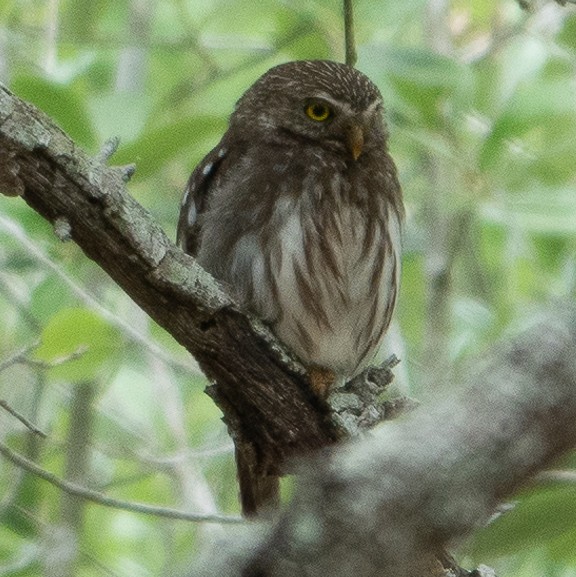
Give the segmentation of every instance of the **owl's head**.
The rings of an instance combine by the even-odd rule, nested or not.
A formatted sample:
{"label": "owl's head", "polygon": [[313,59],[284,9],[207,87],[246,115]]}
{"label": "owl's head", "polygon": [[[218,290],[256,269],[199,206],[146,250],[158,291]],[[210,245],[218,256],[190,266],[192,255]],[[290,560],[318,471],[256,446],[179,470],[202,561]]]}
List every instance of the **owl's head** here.
{"label": "owl's head", "polygon": [[272,68],[257,80],[241,97],[231,118],[231,127],[247,139],[257,138],[259,142],[295,145],[313,144],[356,161],[361,155],[375,149],[381,150],[385,148],[386,132],[382,117],[382,97],[374,83],[362,73],[347,65],[331,61],[318,60],[289,62]]}

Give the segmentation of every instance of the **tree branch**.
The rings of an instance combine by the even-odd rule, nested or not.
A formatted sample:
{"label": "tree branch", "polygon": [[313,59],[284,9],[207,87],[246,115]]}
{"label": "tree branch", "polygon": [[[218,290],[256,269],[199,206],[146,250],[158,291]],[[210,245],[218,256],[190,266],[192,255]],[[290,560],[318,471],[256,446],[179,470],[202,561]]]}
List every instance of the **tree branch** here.
{"label": "tree branch", "polygon": [[101,266],[126,293],[195,357],[208,377],[216,383],[211,389],[211,395],[223,411],[233,437],[249,444],[257,457],[256,466],[263,475],[280,474],[290,457],[309,453],[334,442],[340,435],[328,416],[328,408],[313,396],[301,367],[289,357],[265,327],[244,314],[207,273],[190,256],[186,255],[171,242],[145,209],[125,192],[126,169],[105,167],[101,158],[90,158],[41,112],[21,101],[4,88],[0,86],[0,190],[5,193],[18,194],[36,211],[66,233],[87,255]]}
{"label": "tree branch", "polygon": [[[447,543],[466,534],[488,517],[495,504],[576,442],[576,312],[566,308],[495,354],[491,365],[480,371],[471,387],[459,395],[431,409],[416,411],[409,419],[383,427],[362,444],[348,445],[331,457],[304,468],[305,473],[290,509],[267,535],[249,535],[249,547],[213,557],[205,574],[271,577],[301,574],[304,567],[307,575],[405,577],[423,573],[430,574],[430,556]],[[286,354],[264,326],[247,317],[196,262],[173,245],[147,212],[123,190],[127,170],[103,167],[101,160],[89,158],[41,113],[0,87],[0,191],[20,194],[29,205],[73,239],[89,257],[96,261],[137,303],[196,357],[203,369],[216,383],[210,393],[221,407],[234,439],[249,443],[261,472],[269,476],[283,473],[289,460],[332,444],[343,434],[325,405],[311,394],[301,367]],[[0,447],[1,454],[17,463],[6,447]]]}
{"label": "tree branch", "polygon": [[466,386],[455,389],[459,392],[431,407],[417,409],[407,418],[385,424],[364,441],[336,448],[330,458],[304,465],[295,494],[288,510],[268,533],[244,533],[244,544],[218,545],[220,554],[210,557],[210,566],[195,567],[189,575],[228,577],[325,577],[417,577],[445,574],[434,559],[445,545],[457,543],[487,521],[499,501],[509,496],[533,475],[576,444],[576,310],[573,306],[555,311],[524,334],[497,348]]}
{"label": "tree branch", "polygon": [[129,511],[135,513],[151,515],[160,517],[186,521],[225,524],[235,524],[243,522],[242,518],[215,514],[203,514],[191,513],[170,508],[142,503],[125,501],[113,498],[96,491],[62,479],[40,467],[31,461],[8,448],[4,443],[0,443],[0,454],[10,462],[24,470],[48,482],[68,495],[98,504],[107,507]]}
{"label": "tree branch", "polygon": [[9,413],[22,423],[29,431],[38,436],[42,438],[47,438],[47,435],[30,421],[13,408],[4,400],[0,400],[0,407]]}

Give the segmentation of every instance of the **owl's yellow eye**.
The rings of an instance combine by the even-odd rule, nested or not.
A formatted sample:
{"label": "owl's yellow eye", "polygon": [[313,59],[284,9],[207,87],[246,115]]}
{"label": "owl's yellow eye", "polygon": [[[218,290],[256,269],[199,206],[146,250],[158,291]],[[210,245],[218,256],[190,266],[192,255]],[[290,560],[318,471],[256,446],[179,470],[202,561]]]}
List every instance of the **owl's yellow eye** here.
{"label": "owl's yellow eye", "polygon": [[311,102],[306,105],[305,110],[306,115],[311,119],[318,122],[323,122],[327,120],[332,116],[332,112],[331,108],[327,105],[321,102]]}

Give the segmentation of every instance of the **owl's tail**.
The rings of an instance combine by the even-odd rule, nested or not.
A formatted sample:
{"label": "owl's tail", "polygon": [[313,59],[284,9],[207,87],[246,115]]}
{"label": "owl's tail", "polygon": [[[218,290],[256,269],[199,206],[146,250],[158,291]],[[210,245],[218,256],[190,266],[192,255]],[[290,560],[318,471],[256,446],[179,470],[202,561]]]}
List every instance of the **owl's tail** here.
{"label": "owl's tail", "polygon": [[280,485],[278,476],[268,474],[258,466],[253,447],[242,443],[237,443],[235,453],[240,493],[240,500],[243,516],[249,518],[266,516],[279,509],[280,502]]}

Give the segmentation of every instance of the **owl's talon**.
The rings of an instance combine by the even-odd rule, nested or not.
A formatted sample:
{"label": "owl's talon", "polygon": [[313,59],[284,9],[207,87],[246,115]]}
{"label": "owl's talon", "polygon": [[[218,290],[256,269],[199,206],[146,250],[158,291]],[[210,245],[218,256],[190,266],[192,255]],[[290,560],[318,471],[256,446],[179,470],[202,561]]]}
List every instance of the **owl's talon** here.
{"label": "owl's talon", "polygon": [[314,367],[309,369],[308,374],[311,387],[315,394],[322,399],[327,399],[330,389],[336,380],[336,375],[332,370],[320,367]]}

